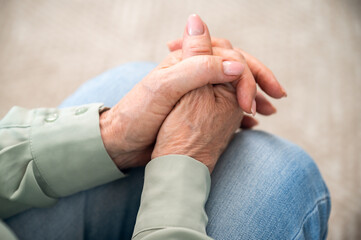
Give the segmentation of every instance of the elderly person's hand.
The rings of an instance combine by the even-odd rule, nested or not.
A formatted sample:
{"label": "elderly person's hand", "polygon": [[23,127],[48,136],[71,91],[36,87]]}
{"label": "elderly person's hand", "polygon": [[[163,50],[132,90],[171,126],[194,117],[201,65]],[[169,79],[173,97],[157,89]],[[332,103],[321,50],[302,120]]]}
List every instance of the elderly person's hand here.
{"label": "elderly person's hand", "polygon": [[[118,166],[121,169],[145,165],[149,160],[158,131],[164,120],[182,96],[193,90],[209,84],[228,83],[233,81],[233,86],[237,88],[238,103],[248,112],[252,112],[251,107],[252,103],[255,98],[255,82],[244,58],[238,51],[219,47],[214,49],[213,56],[208,52],[213,50],[211,45],[202,50],[203,45],[196,45],[201,42],[195,38],[209,38],[208,28],[197,16],[192,16],[189,21],[199,25],[198,18],[203,28],[203,33],[194,36],[188,45],[183,46],[183,50],[188,49],[193,51],[183,51],[184,58],[190,57],[182,61],[182,50],[174,51],[154,70],[139,83],[113,108],[101,114],[100,119],[101,134],[105,146],[110,156]],[[263,86],[272,86],[272,91],[266,92],[272,96],[279,97],[283,95],[283,89],[273,77],[265,76],[259,84]],[[265,98],[261,106],[270,114],[276,110]],[[208,55],[193,56],[202,51]],[[255,122],[249,121],[248,125],[252,126]],[[241,75],[244,69],[246,76]],[[252,111],[255,113],[255,103]],[[252,93],[245,94],[248,90]],[[188,24],[189,29],[193,27]],[[184,55],[190,53],[189,57]]]}
{"label": "elderly person's hand", "polygon": [[149,160],[158,131],[164,120],[182,96],[194,89],[210,84],[224,83],[234,81],[238,79],[245,68],[242,63],[226,57],[214,56],[197,56],[181,61],[174,61],[174,53],[171,53],[161,64],[140,82],[116,105],[108,111],[103,112],[100,116],[100,124],[101,134],[105,148],[110,156],[120,169],[145,165]]}
{"label": "elderly person's hand", "polygon": [[[178,103],[166,119],[159,132],[152,156],[154,158],[165,155],[174,154],[186,155],[192,157],[206,165],[211,173],[217,161],[244,117],[241,109],[238,105],[234,87],[240,86],[241,98],[238,98],[239,104],[244,106],[244,102],[242,96],[249,96],[252,92],[255,84],[252,75],[245,75],[251,69],[246,69],[240,80],[234,82],[233,85],[229,84],[208,85],[197,89],[185,95]],[[239,54],[229,50],[232,49],[230,42],[218,39],[211,41],[206,25],[202,23],[201,19],[196,15],[190,17],[191,24],[189,21],[183,37],[182,41],[176,41],[169,44],[170,51],[175,51],[182,47],[182,59],[198,55],[214,54],[224,56],[242,61],[245,59],[238,49]],[[248,55],[253,71],[258,78],[263,79],[269,77],[274,84],[264,85],[265,91],[276,97],[280,97],[285,94],[284,90],[280,86],[270,71],[254,58]],[[260,94],[256,98],[258,105],[257,111],[267,115],[273,113],[274,109],[272,105]],[[204,33],[192,37],[192,26],[205,29]],[[268,77],[260,76],[261,69],[266,69],[270,74]],[[279,90],[284,91],[281,96]],[[254,106],[251,112],[255,112]],[[249,122],[253,118],[249,118]]]}
{"label": "elderly person's hand", "polygon": [[152,158],[172,154],[177,154],[190,156],[206,165],[211,173],[219,157],[228,144],[231,138],[240,125],[242,119],[243,113],[238,104],[234,88],[230,85],[225,84],[215,85],[216,86],[208,85],[192,91],[184,96],[178,103],[166,119],[163,124],[158,134],[157,141],[152,154]]}

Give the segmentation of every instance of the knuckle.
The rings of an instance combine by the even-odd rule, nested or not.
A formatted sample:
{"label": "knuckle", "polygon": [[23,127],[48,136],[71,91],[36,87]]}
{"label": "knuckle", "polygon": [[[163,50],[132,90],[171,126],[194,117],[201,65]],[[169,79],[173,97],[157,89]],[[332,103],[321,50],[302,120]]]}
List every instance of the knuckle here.
{"label": "knuckle", "polygon": [[168,60],[170,65],[174,65],[182,60],[182,54],[181,50],[177,50],[172,52],[171,52],[168,57]]}
{"label": "knuckle", "polygon": [[199,85],[205,85],[209,83],[212,83],[215,79],[220,77],[218,73],[218,72],[220,68],[217,64],[216,60],[214,56],[206,55],[202,55],[200,56],[194,56],[192,62],[193,60],[193,64],[195,71],[196,81],[197,81]]}
{"label": "knuckle", "polygon": [[242,61],[246,61],[246,59],[244,55],[240,52],[239,51],[235,51],[235,52]]}
{"label": "knuckle", "polygon": [[183,50],[176,50],[170,53],[173,58],[179,61],[181,61],[182,51]]}
{"label": "knuckle", "polygon": [[235,50],[239,55],[240,53],[241,58],[244,60],[246,60],[246,58],[243,53],[243,51],[239,48],[233,48],[233,50]]}
{"label": "knuckle", "polygon": [[227,39],[222,39],[224,38],[220,39],[220,42],[223,44],[221,45],[228,46],[232,46],[230,41]]}
{"label": "knuckle", "polygon": [[207,56],[205,55],[203,56],[199,56],[199,60],[200,66],[203,70],[208,72],[212,70],[214,65],[214,58],[210,57],[212,56]]}
{"label": "knuckle", "polygon": [[195,55],[208,55],[212,53],[212,50],[210,46],[206,45],[190,45],[188,48],[188,53],[189,51],[190,55],[194,56]]}
{"label": "knuckle", "polygon": [[230,53],[233,57],[235,59],[242,62],[245,62],[245,59],[243,55],[239,52],[234,50],[229,50],[231,51]]}
{"label": "knuckle", "polygon": [[232,46],[231,42],[227,39],[223,38],[212,38],[213,45],[220,47],[227,48],[232,48]]}

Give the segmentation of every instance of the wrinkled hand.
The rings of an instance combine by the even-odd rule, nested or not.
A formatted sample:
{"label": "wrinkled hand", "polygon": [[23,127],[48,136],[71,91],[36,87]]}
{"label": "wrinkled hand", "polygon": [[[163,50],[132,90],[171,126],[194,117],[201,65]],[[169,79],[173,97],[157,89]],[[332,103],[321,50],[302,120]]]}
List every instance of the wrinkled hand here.
{"label": "wrinkled hand", "polygon": [[156,137],[162,123],[182,96],[195,89],[210,84],[214,84],[232,82],[239,78],[244,69],[244,65],[238,61],[230,60],[229,62],[227,57],[213,56],[196,56],[182,61],[176,60],[176,53],[170,53],[166,59],[131,90],[119,103],[109,110],[100,115],[100,124],[101,134],[105,148],[110,156],[120,169],[145,165],[150,159],[150,157]]}
{"label": "wrinkled hand", "polygon": [[210,85],[194,90],[183,97],[166,119],[161,128],[158,134],[157,141],[152,154],[152,159],[164,155],[174,154],[187,155],[201,162],[207,166],[210,172],[212,172],[217,161],[229,142],[235,132],[239,127],[243,114],[242,110],[238,105],[234,88],[230,85],[223,84],[214,86]]}
{"label": "wrinkled hand", "polygon": [[[263,90],[268,94],[276,98],[286,95],[285,91],[277,81],[271,71],[256,59],[238,49],[234,51],[228,40],[211,39],[207,27],[196,14],[188,18],[188,23],[182,40],[177,40],[167,44],[172,52],[178,52],[178,58],[184,59],[198,55],[214,54],[243,62],[246,67],[240,79],[230,84],[209,85],[192,91],[184,96],[165,120],[158,134],[157,141],[153,151],[152,158],[170,154],[178,154],[190,156],[206,165],[211,173],[217,161],[242,121],[241,127],[251,127],[257,123],[252,117],[244,116],[237,103],[235,88],[237,88],[238,103],[244,111],[255,113],[257,103],[257,112],[266,115],[270,115],[276,111],[272,104],[260,93],[254,94],[256,86],[254,76]],[[252,106],[248,105],[251,100]],[[196,30],[191,28],[196,26]],[[179,53],[181,47],[183,50]]]}
{"label": "wrinkled hand", "polygon": [[[198,43],[197,38],[209,37],[208,28],[204,25],[204,34],[194,37],[183,49],[193,49],[194,51],[173,50],[161,64],[149,74],[128,93],[118,104],[108,111],[102,113],[100,117],[100,125],[102,138],[107,152],[120,169],[145,165],[150,159],[156,137],[160,127],[166,117],[181,97],[194,89],[210,84],[232,82],[237,90],[238,102],[242,109],[248,109],[247,112],[251,112],[251,105],[255,97],[257,104],[257,111],[267,115],[275,112],[275,108],[262,95],[246,94],[242,93],[248,89],[252,90],[255,85],[253,74],[255,75],[259,85],[269,95],[278,98],[284,95],[284,91],[272,74],[268,74],[265,67],[257,62],[251,66],[250,62],[251,56],[242,55],[239,51],[224,47],[224,41],[213,41],[214,56],[208,55],[196,56],[198,51],[212,52],[212,46],[206,45],[205,51]],[[243,127],[250,127],[255,124],[255,120],[246,115],[242,123]],[[193,56],[182,61],[182,54],[189,54]],[[182,41],[175,41],[174,48],[182,46]],[[246,77],[240,74],[245,71]]]}

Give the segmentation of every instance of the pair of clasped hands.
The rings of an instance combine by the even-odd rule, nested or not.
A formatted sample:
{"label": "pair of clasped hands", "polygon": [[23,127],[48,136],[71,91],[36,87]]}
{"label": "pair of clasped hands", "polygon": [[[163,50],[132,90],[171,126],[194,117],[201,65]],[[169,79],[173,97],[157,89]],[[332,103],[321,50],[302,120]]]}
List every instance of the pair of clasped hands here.
{"label": "pair of clasped hands", "polygon": [[211,38],[207,27],[198,15],[191,15],[188,19],[183,38],[167,44],[171,52],[164,60],[112,108],[100,114],[100,124],[101,134],[106,150],[120,170],[145,165],[152,159],[165,155],[174,154],[187,155],[205,164],[211,173],[218,159],[228,144],[237,129],[242,128],[250,128],[258,123],[251,115],[244,115],[245,112],[253,115],[257,112],[264,115],[270,115],[276,112],[275,108],[261,93],[257,92],[257,84],[268,95],[274,98],[286,97],[286,92],[276,79],[270,70],[255,58],[242,50],[233,48],[228,40]]}

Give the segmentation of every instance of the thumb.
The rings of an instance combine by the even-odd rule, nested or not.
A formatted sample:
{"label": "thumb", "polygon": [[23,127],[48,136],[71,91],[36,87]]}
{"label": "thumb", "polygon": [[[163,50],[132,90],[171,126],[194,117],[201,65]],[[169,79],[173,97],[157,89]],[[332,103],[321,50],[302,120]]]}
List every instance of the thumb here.
{"label": "thumb", "polygon": [[198,15],[194,14],[188,17],[187,24],[184,33],[183,37],[182,54],[182,60],[193,56],[200,55],[212,55],[212,45],[210,35],[207,27],[205,23],[201,19]]}

